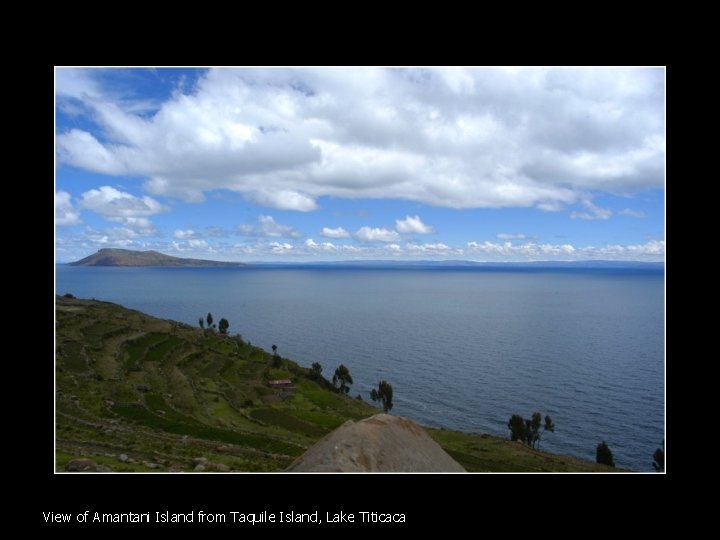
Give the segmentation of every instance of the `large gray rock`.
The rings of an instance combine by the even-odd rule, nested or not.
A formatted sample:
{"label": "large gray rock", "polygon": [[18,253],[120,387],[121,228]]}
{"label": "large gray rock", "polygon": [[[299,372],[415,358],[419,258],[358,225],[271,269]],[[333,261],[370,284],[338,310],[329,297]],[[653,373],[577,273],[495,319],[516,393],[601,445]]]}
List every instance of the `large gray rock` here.
{"label": "large gray rock", "polygon": [[419,426],[406,418],[383,414],[378,414],[358,422],[348,421],[310,448],[289,467],[288,471],[307,472],[465,472],[464,468],[454,460]]}

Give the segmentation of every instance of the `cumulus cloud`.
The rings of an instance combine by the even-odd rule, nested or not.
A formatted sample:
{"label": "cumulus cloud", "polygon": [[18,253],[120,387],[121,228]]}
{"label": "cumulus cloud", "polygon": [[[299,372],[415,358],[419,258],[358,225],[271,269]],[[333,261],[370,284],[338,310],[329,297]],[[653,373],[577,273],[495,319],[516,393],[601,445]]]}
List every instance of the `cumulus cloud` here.
{"label": "cumulus cloud", "polygon": [[178,239],[186,239],[195,237],[196,235],[195,231],[188,229],[190,230],[176,230],[174,233],[174,237]]}
{"label": "cumulus cloud", "polygon": [[198,249],[204,249],[209,247],[207,242],[205,240],[199,239],[190,239],[187,243],[191,248]]}
{"label": "cumulus cloud", "polygon": [[269,207],[285,210],[292,210],[305,212],[315,210],[318,206],[313,198],[297,191],[287,190],[259,190],[248,194],[249,199],[258,204]]}
{"label": "cumulus cloud", "polygon": [[434,228],[423,223],[419,216],[413,216],[415,217],[407,216],[404,220],[396,219],[396,230],[401,233],[416,234],[431,234],[435,232]]}
{"label": "cumulus cloud", "polygon": [[618,212],[621,215],[637,218],[643,218],[647,217],[646,213],[642,211],[638,211],[627,208],[623,209]]}
{"label": "cumulus cloud", "polygon": [[59,191],[55,193],[55,223],[59,226],[66,226],[75,225],[81,223],[80,214],[78,210],[73,207],[70,194],[63,191]]}
{"label": "cumulus cloud", "polygon": [[[588,198],[588,193],[608,192],[625,194],[649,188],[662,188],[664,177],[664,71],[660,69],[501,69],[487,68],[395,69],[351,68],[343,69],[210,69],[190,88],[176,92],[149,112],[117,96],[102,81],[103,70],[58,71],[57,90],[59,107],[72,101],[94,126],[70,129],[57,137],[58,161],[107,175],[143,176],[148,193],[199,202],[209,190],[226,189],[241,193],[250,200],[269,207],[305,211],[316,209],[318,197],[402,199],[452,208],[533,207],[552,212]],[[589,209],[574,216],[583,219],[604,219],[602,212]]]}
{"label": "cumulus cloud", "polygon": [[342,238],[347,238],[351,235],[342,227],[334,228],[323,227],[321,231],[320,230],[320,235],[324,237],[337,239]]}
{"label": "cumulus cloud", "polygon": [[314,251],[320,251],[333,252],[338,250],[337,246],[330,242],[316,243],[312,238],[305,240],[305,246],[310,249]]}
{"label": "cumulus cloud", "polygon": [[112,148],[108,148],[101,143],[90,133],[76,129],[72,129],[67,133],[58,136],[56,140],[59,160],[69,162],[78,167],[88,170],[108,175],[120,175],[125,173],[127,169],[120,159],[119,160]]}
{"label": "cumulus cloud", "polygon": [[238,231],[242,236],[259,237],[273,237],[296,238],[303,235],[291,226],[278,224],[272,216],[260,215],[257,224],[242,224],[237,226]]}
{"label": "cumulus cloud", "polygon": [[411,244],[409,243],[406,247],[408,252],[411,253],[429,255],[463,255],[464,251],[462,248],[454,248],[442,243]]}
{"label": "cumulus cloud", "polygon": [[269,246],[274,254],[283,254],[288,252],[292,250],[293,248],[292,244],[286,243],[273,242],[269,244]]}
{"label": "cumulus cloud", "polygon": [[82,258],[102,247],[121,247],[143,250],[151,249],[171,254],[175,253],[181,256],[231,261],[248,260],[353,260],[376,259],[429,260],[458,259],[491,262],[570,261],[598,260],[634,261],[663,261],[665,257],[665,242],[661,240],[652,240],[642,244],[594,246],[579,246],[568,243],[510,242],[472,241],[461,246],[440,242],[427,243],[371,242],[358,245],[327,242],[317,242],[313,239],[268,242],[262,238],[234,244],[224,238],[177,238],[166,241],[144,237],[135,230],[124,227],[117,227],[99,230],[87,227],[73,234],[57,236],[57,252],[59,260],[70,261]]}
{"label": "cumulus cloud", "polygon": [[145,234],[151,234],[155,230],[148,217],[168,210],[162,204],[148,196],[137,197],[129,193],[120,191],[110,186],[103,186],[98,189],[93,189],[83,193],[80,202],[81,207],[92,211],[100,215],[107,220],[121,223],[126,227],[141,231]]}
{"label": "cumulus cloud", "polygon": [[574,253],[575,249],[572,245],[568,244],[555,245],[547,243],[543,244],[539,244],[531,242],[520,245],[514,244],[508,241],[501,243],[495,243],[487,241],[480,243],[472,241],[467,244],[468,251],[474,253],[482,253],[494,255],[520,255],[531,259],[539,257],[548,256],[569,255]]}
{"label": "cumulus cloud", "polygon": [[400,239],[398,232],[384,228],[372,228],[367,226],[363,226],[354,234],[355,238],[364,242],[395,242]]}
{"label": "cumulus cloud", "polygon": [[576,247],[570,244],[557,244],[528,242],[524,244],[514,244],[510,242],[496,243],[486,241],[481,243],[473,241],[467,243],[467,250],[468,254],[483,255],[485,260],[510,261],[575,260],[643,260],[652,261],[663,260],[665,253],[665,241],[653,240],[644,244],[632,245],[613,245],[601,247],[590,246]]}

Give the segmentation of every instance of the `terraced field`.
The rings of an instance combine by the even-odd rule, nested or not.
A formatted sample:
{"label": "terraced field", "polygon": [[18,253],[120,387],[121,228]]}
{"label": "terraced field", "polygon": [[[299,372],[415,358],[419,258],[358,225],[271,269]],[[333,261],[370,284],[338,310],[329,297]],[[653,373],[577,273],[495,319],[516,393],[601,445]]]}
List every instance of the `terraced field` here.
{"label": "terraced field", "polygon": [[[178,322],[157,319],[107,302],[56,297],[56,471],[79,470],[122,471],[281,471],[315,442],[350,418],[356,420],[376,414],[378,410],[361,400],[338,394],[327,380],[285,358],[274,367],[272,355],[237,338],[226,337]],[[429,433],[468,470],[608,470],[598,465],[537,452],[499,438],[431,429]],[[292,390],[272,389],[267,382],[274,379],[292,379]],[[324,367],[329,373],[336,365]]]}
{"label": "terraced field", "polygon": [[[114,470],[194,470],[193,458],[204,457],[210,465],[204,469],[270,471],[283,469],[319,438],[349,418],[363,418],[378,411],[361,401],[334,394],[326,380],[313,380],[310,371],[284,359],[280,369],[272,367],[272,355],[232,337],[224,337],[179,323],[160,320],[107,303],[57,297],[57,356],[56,360],[57,404],[57,469],[61,471],[72,457],[85,457],[110,466]],[[283,392],[270,388],[266,381],[278,378],[290,378],[311,394],[332,396],[319,404],[298,391]]]}

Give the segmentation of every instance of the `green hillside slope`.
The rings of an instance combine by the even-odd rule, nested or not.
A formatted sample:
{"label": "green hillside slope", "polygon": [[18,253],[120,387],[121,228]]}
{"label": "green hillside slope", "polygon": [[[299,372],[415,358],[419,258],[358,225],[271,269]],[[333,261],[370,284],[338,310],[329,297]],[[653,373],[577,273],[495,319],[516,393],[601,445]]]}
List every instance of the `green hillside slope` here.
{"label": "green hillside slope", "polygon": [[[287,359],[273,360],[273,355],[233,337],[225,337],[178,322],[158,319],[111,303],[56,297],[56,467],[58,471],[86,469],[108,471],[281,471],[317,440],[347,420],[365,418],[379,411],[363,401],[336,393],[329,382]],[[533,451],[517,443],[491,436],[428,429],[429,434],[469,471],[601,471],[613,469],[571,458]],[[291,388],[273,388],[268,380],[291,379]],[[325,365],[325,373],[332,372],[337,365]],[[506,417],[509,411],[498,411]]]}

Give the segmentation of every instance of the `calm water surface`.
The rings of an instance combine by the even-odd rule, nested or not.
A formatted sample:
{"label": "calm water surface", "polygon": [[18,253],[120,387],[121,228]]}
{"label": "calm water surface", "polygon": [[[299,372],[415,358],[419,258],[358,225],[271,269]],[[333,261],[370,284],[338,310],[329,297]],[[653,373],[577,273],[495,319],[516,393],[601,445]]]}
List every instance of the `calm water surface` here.
{"label": "calm water surface", "polygon": [[379,380],[387,379],[394,387],[394,414],[406,416],[426,425],[508,436],[507,421],[514,412],[526,417],[536,410],[553,417],[557,432],[543,436],[542,449],[594,460],[596,444],[603,439],[612,448],[617,466],[651,471],[652,454],[664,438],[664,288],[662,271],[628,270],[350,269],[105,268],[57,266],[57,293],[110,301],[157,316],[194,324],[210,310],[216,321],[225,316],[230,322],[230,332],[267,349],[277,343],[279,353],[307,366],[318,360],[329,379],[338,363],[347,364],[355,381],[350,396],[361,394],[366,401]]}

